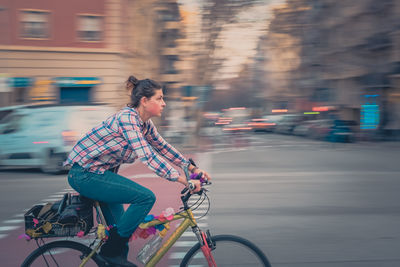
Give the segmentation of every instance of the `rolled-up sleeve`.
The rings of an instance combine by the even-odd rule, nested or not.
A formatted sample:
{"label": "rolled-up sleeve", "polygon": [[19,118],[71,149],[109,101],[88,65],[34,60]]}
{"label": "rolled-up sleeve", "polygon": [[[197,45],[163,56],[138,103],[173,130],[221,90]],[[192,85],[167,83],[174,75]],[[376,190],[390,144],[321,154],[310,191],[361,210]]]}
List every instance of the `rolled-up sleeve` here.
{"label": "rolled-up sleeve", "polygon": [[120,132],[128,142],[139,159],[145,164],[154,172],[159,176],[172,181],[176,181],[179,176],[179,172],[172,167],[164,158],[156,153],[153,148],[145,138],[139,125],[139,122],[133,114],[128,112],[125,112],[120,115],[118,119],[119,129]]}

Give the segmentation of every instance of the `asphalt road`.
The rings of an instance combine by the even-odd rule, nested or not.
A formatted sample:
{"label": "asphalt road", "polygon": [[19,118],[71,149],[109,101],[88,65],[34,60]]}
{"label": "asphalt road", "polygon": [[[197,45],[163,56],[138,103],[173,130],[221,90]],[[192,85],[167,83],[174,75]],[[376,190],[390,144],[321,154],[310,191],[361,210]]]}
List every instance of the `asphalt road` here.
{"label": "asphalt road", "polygon": [[[206,223],[213,234],[233,234],[242,236],[252,241],[265,251],[273,266],[298,267],[349,267],[368,266],[391,267],[400,266],[400,257],[398,253],[400,246],[400,184],[399,143],[364,144],[332,144],[317,142],[285,136],[259,135],[251,140],[251,147],[217,147],[209,152],[198,155],[199,163],[213,175],[213,184],[210,190],[211,210]],[[46,176],[37,171],[11,171],[1,170],[0,175],[0,247],[11,245],[2,242],[1,236],[7,221],[16,219],[23,210],[67,188],[65,176]],[[12,244],[17,250],[18,243]]]}
{"label": "asphalt road", "polygon": [[298,267],[302,266],[341,267],[371,266],[388,267],[400,266],[400,257],[398,252],[400,248],[400,166],[399,161],[400,151],[398,143],[364,144],[330,144],[289,137],[268,136],[265,142],[256,141],[250,149],[225,149],[202,156],[211,162],[214,180],[212,200],[212,212],[209,222],[210,228],[216,233],[231,233],[244,236],[258,245],[265,251],[273,266]]}

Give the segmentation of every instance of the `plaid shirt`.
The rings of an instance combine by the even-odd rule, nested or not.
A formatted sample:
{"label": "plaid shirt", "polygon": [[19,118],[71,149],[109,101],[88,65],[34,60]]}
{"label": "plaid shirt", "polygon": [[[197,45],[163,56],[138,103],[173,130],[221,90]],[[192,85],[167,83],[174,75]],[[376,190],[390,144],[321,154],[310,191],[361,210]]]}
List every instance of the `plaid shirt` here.
{"label": "plaid shirt", "polygon": [[164,140],[158,132],[151,120],[143,122],[135,108],[125,107],[117,113],[108,118],[98,126],[94,128],[78,141],[64,164],[69,165],[77,163],[82,167],[94,173],[103,173],[107,170],[123,163],[132,163],[138,158],[159,176],[175,182],[179,176],[179,172],[172,167],[164,158],[176,165],[182,167],[189,165],[189,161],[179,152]]}

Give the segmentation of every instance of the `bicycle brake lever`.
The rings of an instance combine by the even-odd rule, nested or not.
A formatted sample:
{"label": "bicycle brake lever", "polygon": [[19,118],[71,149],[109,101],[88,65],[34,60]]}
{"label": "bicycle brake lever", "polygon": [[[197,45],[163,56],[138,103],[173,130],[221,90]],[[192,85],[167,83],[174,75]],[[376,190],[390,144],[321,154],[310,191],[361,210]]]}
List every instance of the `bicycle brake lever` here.
{"label": "bicycle brake lever", "polygon": [[188,190],[187,186],[186,188],[185,186],[184,188],[181,192],[182,195],[186,193]]}

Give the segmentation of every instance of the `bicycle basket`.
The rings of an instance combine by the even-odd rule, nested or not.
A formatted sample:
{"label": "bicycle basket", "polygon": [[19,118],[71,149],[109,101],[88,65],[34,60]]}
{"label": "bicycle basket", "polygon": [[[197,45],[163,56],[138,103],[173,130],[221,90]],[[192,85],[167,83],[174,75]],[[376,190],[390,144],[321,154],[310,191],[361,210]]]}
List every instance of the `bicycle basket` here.
{"label": "bicycle basket", "polygon": [[91,200],[79,195],[65,194],[62,200],[54,203],[48,203],[45,205],[34,205],[25,215],[25,233],[33,238],[52,237],[59,237],[74,236],[83,231],[84,235],[88,233],[93,226],[93,206]]}

